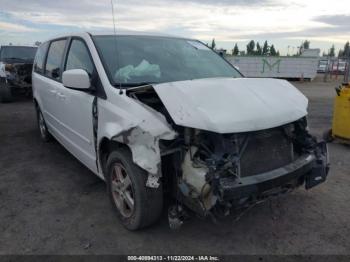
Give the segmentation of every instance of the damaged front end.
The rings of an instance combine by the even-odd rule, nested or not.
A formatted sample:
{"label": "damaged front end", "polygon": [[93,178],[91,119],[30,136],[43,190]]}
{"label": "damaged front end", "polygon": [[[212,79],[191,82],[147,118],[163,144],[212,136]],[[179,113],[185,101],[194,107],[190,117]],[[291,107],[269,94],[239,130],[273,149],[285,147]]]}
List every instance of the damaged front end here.
{"label": "damaged front end", "polygon": [[307,131],[305,118],[295,122],[279,127],[261,131],[231,134],[221,134],[193,129],[185,128],[183,133],[181,149],[174,153],[171,161],[175,169],[176,179],[176,198],[188,208],[201,216],[208,216],[215,217],[229,214],[232,208],[246,207],[270,197],[287,192],[303,184],[307,190],[325,181],[329,170],[328,153],[326,143],[319,143]]}
{"label": "damaged front end", "polygon": [[[171,111],[163,104],[164,100],[159,98],[161,94],[150,86],[140,89],[130,90],[128,95],[163,115],[178,135],[172,139],[166,140],[159,138],[163,187],[177,200],[175,207],[170,209],[169,218],[174,227],[182,223],[180,217],[186,213],[184,207],[203,217],[209,216],[214,218],[223,215],[228,215],[233,208],[240,207],[246,207],[272,196],[287,192],[302,185],[309,189],[325,181],[329,170],[328,151],[325,142],[319,142],[308,133],[305,114],[303,110],[294,110],[305,117],[294,118],[299,120],[277,126],[273,128],[257,129],[259,131],[235,132],[231,133],[227,132],[206,131],[200,128],[182,126],[175,123],[174,118],[175,104]],[[179,112],[184,108],[179,106],[178,121],[195,116],[193,111],[185,113]],[[286,108],[286,115],[292,115],[293,109]],[[299,108],[306,107],[305,99],[301,98],[303,105]]]}
{"label": "damaged front end", "polygon": [[15,86],[20,87],[30,87],[31,85],[31,76],[33,64],[31,63],[24,63],[26,64],[20,63],[16,63],[12,64],[7,64],[5,68],[7,69],[7,78],[9,82]]}
{"label": "damaged front end", "polygon": [[11,86],[13,91],[21,91],[25,93],[27,93],[31,92],[31,84],[32,80],[31,77],[33,64],[31,63],[2,63],[0,67],[0,72],[1,70],[0,77],[10,86]]}

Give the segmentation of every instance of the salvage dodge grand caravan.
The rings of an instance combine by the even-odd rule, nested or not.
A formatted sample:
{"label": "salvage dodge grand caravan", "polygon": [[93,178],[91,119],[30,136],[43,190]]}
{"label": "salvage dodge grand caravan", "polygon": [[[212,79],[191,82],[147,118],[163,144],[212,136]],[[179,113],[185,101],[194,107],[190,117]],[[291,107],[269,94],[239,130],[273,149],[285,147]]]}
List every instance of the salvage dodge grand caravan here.
{"label": "salvage dodge grand caravan", "polygon": [[162,211],[164,196],[171,196],[176,204],[169,208],[169,220],[172,226],[181,225],[183,217],[193,214],[215,218],[227,214],[233,208],[249,206],[270,196],[286,192],[302,185],[309,189],[325,181],[329,169],[327,148],[324,142],[318,142],[308,132],[306,120],[308,101],[296,88],[285,80],[243,78],[240,72],[204,44],[196,40],[158,35],[124,32],[117,35],[81,33],[58,37],[42,44],[37,52],[33,72],[33,92],[41,138],[47,142],[52,136],[93,172],[106,182],[109,196],[117,216],[126,228],[134,230],[151,225],[158,219]]}

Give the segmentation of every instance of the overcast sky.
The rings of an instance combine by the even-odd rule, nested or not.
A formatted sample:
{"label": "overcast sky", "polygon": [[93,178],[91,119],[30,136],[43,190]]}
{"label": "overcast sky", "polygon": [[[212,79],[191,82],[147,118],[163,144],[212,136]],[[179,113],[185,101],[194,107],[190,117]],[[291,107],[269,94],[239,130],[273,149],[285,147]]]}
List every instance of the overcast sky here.
{"label": "overcast sky", "polygon": [[[196,0],[114,0],[117,19],[117,28],[122,29],[157,31],[171,34],[195,38],[208,42],[215,38],[218,46],[231,50],[236,41],[241,49],[245,49],[248,40],[253,39],[262,42],[266,40],[275,44],[282,54],[286,54],[289,46],[290,53],[298,47],[303,39],[311,40],[311,47],[326,50],[333,44],[338,48],[343,47],[344,43],[350,39],[350,8],[348,0],[331,1],[327,0]],[[0,14],[0,44],[7,44],[11,42],[15,44],[31,44],[37,40],[41,41],[63,32],[86,30],[112,30],[111,4],[110,0],[0,0],[1,5]]]}

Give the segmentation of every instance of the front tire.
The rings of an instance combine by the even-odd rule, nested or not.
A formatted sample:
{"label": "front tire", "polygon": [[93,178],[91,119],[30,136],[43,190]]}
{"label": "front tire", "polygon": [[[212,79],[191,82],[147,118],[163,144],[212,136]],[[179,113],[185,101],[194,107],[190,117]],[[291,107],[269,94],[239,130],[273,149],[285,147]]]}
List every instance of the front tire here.
{"label": "front tire", "polygon": [[3,103],[9,103],[13,101],[12,89],[10,85],[6,82],[6,79],[2,78],[0,80],[0,102]]}
{"label": "front tire", "polygon": [[126,148],[120,148],[116,151],[114,151],[108,156],[107,167],[108,172],[106,177],[107,187],[107,191],[113,207],[121,223],[129,230],[137,230],[151,225],[157,221],[161,215],[163,203],[162,184],[157,188],[150,188],[146,187],[147,176],[147,172],[143,170],[133,163],[131,152]]}

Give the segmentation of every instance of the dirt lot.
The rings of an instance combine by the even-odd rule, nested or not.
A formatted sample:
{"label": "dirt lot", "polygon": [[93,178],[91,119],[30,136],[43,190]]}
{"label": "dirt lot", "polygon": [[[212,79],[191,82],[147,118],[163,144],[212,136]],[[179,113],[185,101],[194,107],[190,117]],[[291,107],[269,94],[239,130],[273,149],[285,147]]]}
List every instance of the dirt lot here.
{"label": "dirt lot", "polygon": [[[217,225],[208,220],[193,219],[184,225],[180,231],[173,232],[168,228],[166,211],[158,224],[151,228],[138,232],[129,232],[122,227],[113,215],[105,190],[105,185],[56,142],[45,144],[40,141],[36,125],[32,102],[21,101],[0,106],[0,254],[170,254],[334,254],[350,254],[350,147],[339,144],[330,144],[332,168],[327,182],[309,191],[300,188],[291,194],[270,200],[253,208],[237,221],[231,216]],[[325,84],[317,80],[310,83],[295,83],[310,99],[310,112],[309,121],[312,132],[319,136],[330,127],[331,121],[335,82]]]}

